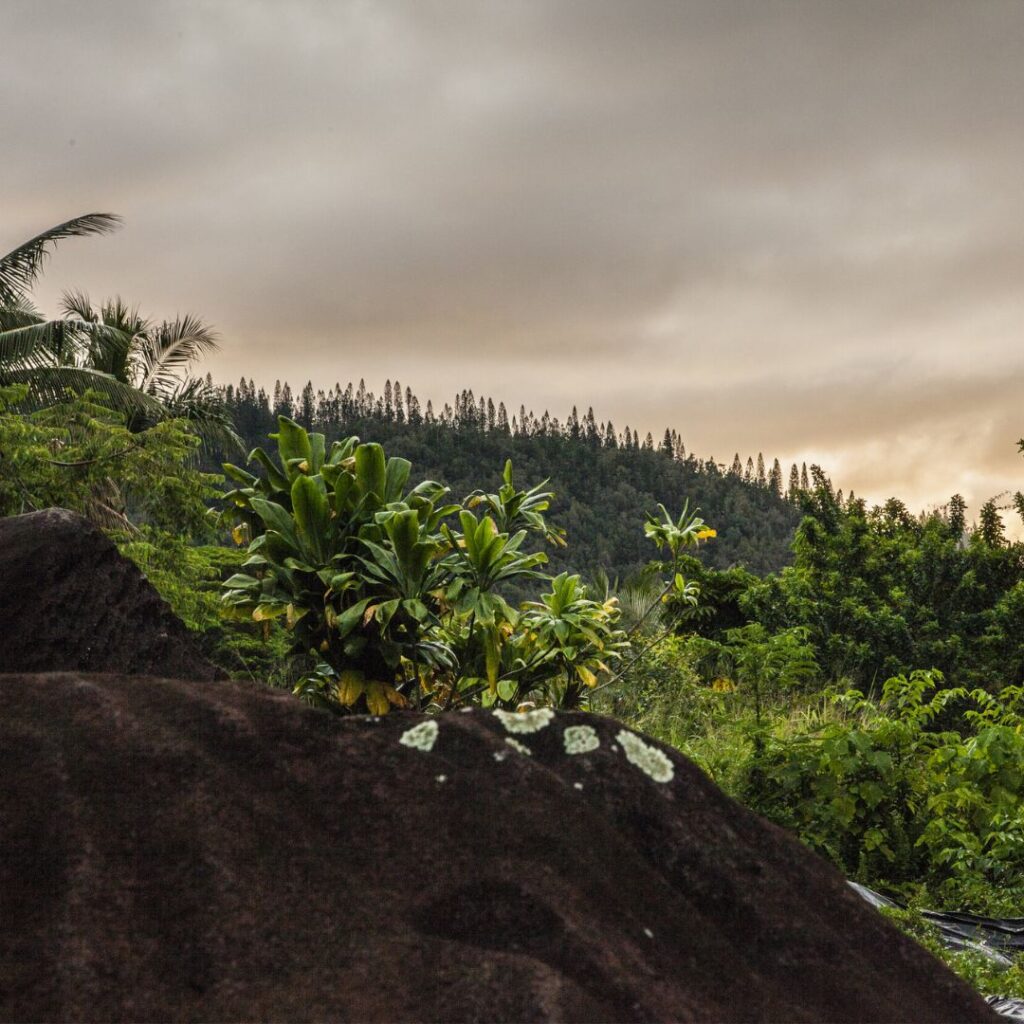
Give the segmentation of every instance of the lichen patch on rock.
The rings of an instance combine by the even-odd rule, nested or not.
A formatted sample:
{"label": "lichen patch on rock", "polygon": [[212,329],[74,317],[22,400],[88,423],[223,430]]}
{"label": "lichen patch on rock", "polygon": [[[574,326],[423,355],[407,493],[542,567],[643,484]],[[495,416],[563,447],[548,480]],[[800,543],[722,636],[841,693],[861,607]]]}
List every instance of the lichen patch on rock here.
{"label": "lichen patch on rock", "polygon": [[537,732],[547,727],[555,717],[555,713],[553,709],[545,707],[526,712],[511,712],[499,709],[494,711],[494,715],[498,718],[508,733],[528,734]]}
{"label": "lichen patch on rock", "polygon": [[593,727],[584,725],[566,727],[563,736],[564,747],[567,755],[578,755],[590,752],[599,748],[600,742],[597,732]]}
{"label": "lichen patch on rock", "polygon": [[435,744],[439,731],[438,723],[433,720],[427,720],[405,731],[399,739],[399,743],[408,747],[426,752],[430,752]]}
{"label": "lichen patch on rock", "polygon": [[621,730],[616,737],[624,751],[627,759],[653,780],[660,783],[670,782],[675,774],[671,760],[660,750],[648,744],[638,736],[625,730]]}

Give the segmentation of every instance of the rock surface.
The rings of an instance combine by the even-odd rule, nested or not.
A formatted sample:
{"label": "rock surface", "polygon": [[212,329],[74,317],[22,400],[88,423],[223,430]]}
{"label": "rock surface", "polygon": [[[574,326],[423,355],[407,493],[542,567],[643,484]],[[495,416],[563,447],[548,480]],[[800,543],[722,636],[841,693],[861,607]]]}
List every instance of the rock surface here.
{"label": "rock surface", "polygon": [[87,519],[65,509],[48,510],[0,519],[0,672],[72,670],[164,675],[208,681],[225,675],[202,656],[192,636],[134,564],[120,555],[115,545]]}
{"label": "rock surface", "polygon": [[624,735],[618,722],[587,715],[560,715],[534,732],[482,710],[446,715],[426,726],[418,715],[335,718],[281,694],[251,686],[66,673],[0,676],[0,1017],[6,1020],[191,1020],[938,1021],[999,1020],[983,1001],[853,894],[839,874],[779,830],[739,807],[678,753]]}

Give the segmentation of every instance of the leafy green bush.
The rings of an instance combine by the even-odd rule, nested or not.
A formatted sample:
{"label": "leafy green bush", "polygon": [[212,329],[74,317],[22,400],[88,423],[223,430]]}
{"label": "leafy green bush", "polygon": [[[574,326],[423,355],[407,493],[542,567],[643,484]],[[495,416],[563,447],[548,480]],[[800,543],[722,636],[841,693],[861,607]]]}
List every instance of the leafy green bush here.
{"label": "leafy green bush", "polygon": [[9,515],[58,505],[78,512],[107,529],[134,531],[137,522],[148,523],[169,533],[201,536],[210,530],[205,501],[214,498],[219,477],[198,471],[192,459],[200,442],[187,421],[171,419],[134,433],[128,430],[123,415],[107,406],[105,396],[91,391],[27,415],[18,409],[27,392],[27,386],[0,387],[0,514]]}
{"label": "leafy green bush", "polygon": [[682,750],[720,785],[730,791],[750,757],[750,736],[754,728],[753,710],[735,684],[711,686],[700,673],[697,646],[692,637],[671,636],[655,646],[613,687],[601,693],[596,709],[619,718],[634,728]]}
{"label": "leafy green bush", "polygon": [[[852,690],[836,699],[850,716],[814,732],[788,737],[769,736],[762,754],[752,757],[742,795],[755,809],[797,833],[808,844],[826,854],[850,876],[874,885],[924,882],[938,899],[955,905],[982,883],[991,887],[1020,885],[1024,874],[1024,744],[1020,688],[1008,688],[998,696],[960,689],[936,690],[941,674],[918,671],[888,679],[877,703]],[[959,705],[961,731],[940,731],[935,723]]]}
{"label": "leafy green bush", "polygon": [[879,681],[923,666],[939,668],[951,685],[994,690],[1024,681],[1024,544],[1005,541],[998,527],[998,513],[989,502],[978,526],[971,530],[965,522],[962,499],[954,498],[947,509],[915,517],[895,498],[869,511],[861,500],[842,501],[821,478],[818,486],[801,496],[805,516],[793,542],[794,564],[763,580],[752,582],[736,601],[745,616],[773,632],[797,626],[806,628],[824,681],[848,680],[867,692]]}
{"label": "leafy green bush", "polygon": [[[282,620],[294,634],[296,651],[309,654],[313,667],[296,688],[306,698],[336,708],[365,707],[376,714],[404,705],[447,707],[475,699],[512,708],[533,699],[576,708],[627,646],[614,602],[591,600],[579,578],[564,573],[553,579],[539,570],[547,556],[523,550],[531,534],[557,544],[560,539],[543,518],[551,496],[542,486],[523,492],[513,484],[511,463],[506,464],[502,487],[494,494],[475,492],[462,503],[450,502],[447,488],[427,480],[407,490],[411,467],[405,459],[387,459],[381,447],[349,438],[326,449],[324,438],[281,416],[277,435],[278,459],[257,448],[249,459],[262,471],[257,475],[227,464],[224,471],[238,486],[227,495],[237,539],[251,538],[243,570],[226,581],[226,603],[259,621]],[[505,595],[525,583],[545,583],[550,590],[515,610]]]}
{"label": "leafy green bush", "polygon": [[208,658],[234,677],[257,679],[271,684],[291,687],[298,677],[289,658],[290,638],[277,622],[256,623],[249,617],[232,616],[222,601],[222,582],[240,569],[247,554],[237,548],[212,545],[193,545],[188,538],[144,526],[138,533],[113,533],[121,553],[136,564],[186,627],[195,632],[198,643]]}

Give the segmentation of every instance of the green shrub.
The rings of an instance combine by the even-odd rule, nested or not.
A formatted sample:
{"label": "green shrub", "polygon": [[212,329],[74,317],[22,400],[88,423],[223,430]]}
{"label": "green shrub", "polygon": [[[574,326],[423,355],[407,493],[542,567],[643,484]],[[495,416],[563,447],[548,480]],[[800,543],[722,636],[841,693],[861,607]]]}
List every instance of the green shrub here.
{"label": "green shrub", "polygon": [[197,641],[208,658],[234,677],[255,679],[275,685],[293,685],[298,677],[289,657],[290,640],[278,623],[255,623],[248,617],[232,616],[221,599],[223,581],[239,570],[247,555],[240,549],[213,545],[192,545],[187,538],[144,526],[138,533],[114,533],[120,552],[136,564],[186,627],[195,632]]}
{"label": "green shrub", "polygon": [[55,506],[76,510],[103,528],[133,531],[137,523],[146,523],[170,533],[201,536],[210,532],[206,501],[215,497],[220,477],[198,471],[193,460],[199,441],[187,420],[167,419],[143,431],[130,432],[121,413],[109,408],[103,395],[89,391],[28,415],[18,409],[28,390],[24,385],[0,388],[0,515],[10,515]]}
{"label": "green shrub", "polygon": [[[259,475],[226,464],[225,471],[238,486],[226,496],[237,539],[250,538],[246,563],[225,583],[227,604],[257,621],[283,621],[293,635],[295,652],[309,655],[315,666],[296,688],[304,697],[337,709],[360,707],[383,714],[393,705],[449,707],[475,699],[512,708],[537,700],[577,708],[629,645],[616,623],[616,602],[592,600],[577,575],[546,576],[540,569],[547,556],[524,549],[530,536],[559,544],[560,538],[544,519],[551,495],[540,486],[524,491],[514,487],[511,463],[506,464],[502,487],[494,494],[475,492],[462,502],[450,502],[447,488],[428,480],[408,489],[411,465],[404,459],[387,459],[381,447],[349,438],[326,449],[324,438],[281,416],[277,435],[278,459],[257,448],[251,456]],[[678,546],[696,543],[701,521],[675,523],[651,519],[658,540]],[[525,584],[545,585],[548,591],[514,609],[506,595]]]}
{"label": "green shrub", "polygon": [[[981,884],[993,887],[1020,885],[1024,872],[1024,736],[1021,729],[1020,688],[1008,688],[999,696],[956,689],[936,691],[939,673],[919,671],[887,680],[877,704],[853,690],[835,699],[851,716],[806,734],[781,737],[770,734],[762,752],[751,757],[741,795],[757,810],[796,833],[807,843],[830,857],[849,876],[876,886],[881,879],[893,886],[923,881],[942,902],[955,904]],[[957,704],[962,706],[959,732],[935,727]]]}

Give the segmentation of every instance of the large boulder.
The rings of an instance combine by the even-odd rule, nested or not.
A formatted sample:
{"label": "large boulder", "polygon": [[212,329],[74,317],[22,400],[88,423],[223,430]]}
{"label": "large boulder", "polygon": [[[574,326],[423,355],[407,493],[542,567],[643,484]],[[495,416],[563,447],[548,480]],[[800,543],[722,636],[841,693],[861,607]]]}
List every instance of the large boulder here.
{"label": "large boulder", "polygon": [[976,1021],[998,1019],[980,998],[852,892],[838,873],[790,837],[732,802],[680,754],[629,733],[612,720],[581,714],[508,719],[480,710],[429,720],[414,714],[338,718],[257,686],[63,673],[0,676],[0,1015],[3,1019],[184,1020]]}
{"label": "large boulder", "polygon": [[68,510],[56,508],[0,520],[0,672],[72,670],[149,674],[208,680],[226,675],[207,661],[189,632],[133,563],[121,556],[114,544],[88,520]]}

